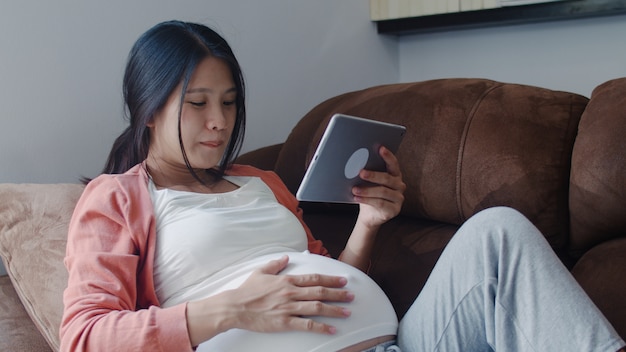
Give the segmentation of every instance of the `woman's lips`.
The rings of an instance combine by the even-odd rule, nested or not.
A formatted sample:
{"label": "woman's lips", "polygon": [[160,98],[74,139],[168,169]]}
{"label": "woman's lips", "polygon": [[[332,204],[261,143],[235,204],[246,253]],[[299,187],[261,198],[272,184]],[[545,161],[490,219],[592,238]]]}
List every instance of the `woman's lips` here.
{"label": "woman's lips", "polygon": [[201,144],[208,147],[215,148],[220,147],[223,143],[223,141],[205,141],[200,143]]}

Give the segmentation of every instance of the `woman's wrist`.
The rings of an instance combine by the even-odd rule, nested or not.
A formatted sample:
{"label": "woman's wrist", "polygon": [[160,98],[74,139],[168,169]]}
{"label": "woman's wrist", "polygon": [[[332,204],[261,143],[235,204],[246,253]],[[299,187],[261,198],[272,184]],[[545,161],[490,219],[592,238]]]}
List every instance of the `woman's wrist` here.
{"label": "woman's wrist", "polygon": [[359,221],[357,221],[345,247],[339,258],[339,260],[349,264],[359,269],[364,272],[368,273],[371,263],[370,258],[376,236],[379,226],[369,227]]}
{"label": "woman's wrist", "polygon": [[188,302],[186,313],[187,326],[190,342],[194,347],[207,340],[217,335],[230,329],[234,326],[234,321],[236,320],[232,314],[228,314],[229,309],[226,307],[230,306],[225,302],[216,302],[222,295],[220,294],[207,299],[196,301]]}
{"label": "woman's wrist", "polygon": [[350,246],[353,252],[358,253],[362,252],[366,255],[369,256],[371,248],[372,247],[379,229],[381,225],[374,225],[368,224],[363,221],[357,220],[350,236],[346,247]]}
{"label": "woman's wrist", "polygon": [[368,274],[371,266],[371,260],[368,254],[367,256],[355,253],[347,247],[340,253],[338,260],[348,264]]}
{"label": "woman's wrist", "polygon": [[361,212],[357,218],[353,232],[359,231],[368,234],[376,234],[380,228],[381,224],[375,223]]}

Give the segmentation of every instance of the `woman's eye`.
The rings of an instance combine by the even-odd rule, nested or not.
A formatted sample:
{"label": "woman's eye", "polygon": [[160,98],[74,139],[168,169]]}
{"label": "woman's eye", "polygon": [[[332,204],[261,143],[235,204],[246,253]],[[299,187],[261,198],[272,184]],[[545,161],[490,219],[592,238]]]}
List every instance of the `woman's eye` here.
{"label": "woman's eye", "polygon": [[206,102],[196,101],[190,101],[189,103],[194,106],[199,107],[205,106],[206,104]]}
{"label": "woman's eye", "polygon": [[228,106],[234,105],[235,103],[235,101],[225,101],[224,100],[223,105]]}

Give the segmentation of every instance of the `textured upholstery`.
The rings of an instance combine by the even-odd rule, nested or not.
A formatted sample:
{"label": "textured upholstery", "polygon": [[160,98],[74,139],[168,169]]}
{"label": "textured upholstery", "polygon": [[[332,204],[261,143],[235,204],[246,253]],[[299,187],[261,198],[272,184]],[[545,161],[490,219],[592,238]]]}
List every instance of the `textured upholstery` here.
{"label": "textured upholstery", "polygon": [[50,346],[56,351],[59,346],[58,333],[63,309],[62,294],[67,282],[67,273],[63,263],[69,221],[75,205],[83,189],[82,185],[58,184],[51,185],[31,184],[2,184],[0,188],[0,253],[14,288],[22,303],[25,310]]}
{"label": "textured upholstery", "polygon": [[626,78],[607,82],[597,87],[592,93],[592,98],[583,115],[578,128],[578,133],[572,157],[572,167],[570,187],[571,239],[570,249],[575,256],[595,245],[607,240],[626,236]]}
{"label": "textured upholstery", "polygon": [[8,276],[0,276],[0,312],[2,312],[2,319],[0,319],[0,337],[0,351],[52,351],[35,325],[30,319],[16,292]]}
{"label": "textured upholstery", "polygon": [[570,188],[571,240],[569,250],[575,256],[585,253],[573,269],[574,276],[622,335],[626,336],[626,78],[607,82],[599,86],[593,91],[591,99],[581,119],[573,152]]}

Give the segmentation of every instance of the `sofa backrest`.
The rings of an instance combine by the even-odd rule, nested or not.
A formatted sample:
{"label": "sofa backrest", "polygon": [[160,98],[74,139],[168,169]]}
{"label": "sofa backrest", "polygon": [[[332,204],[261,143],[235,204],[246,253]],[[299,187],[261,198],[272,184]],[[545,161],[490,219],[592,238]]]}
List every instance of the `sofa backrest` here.
{"label": "sofa backrest", "polygon": [[283,179],[292,192],[296,190],[330,117],[335,113],[342,113],[401,124],[408,128],[397,155],[400,161],[407,188],[403,215],[434,220],[458,225],[477,212],[490,206],[505,205],[514,207],[530,218],[546,236],[553,246],[562,247],[567,243],[569,222],[568,213],[568,191],[571,154],[578,123],[588,101],[586,97],[575,94],[522,85],[504,83],[482,79],[442,79],[420,82],[379,86],[344,94],[330,99],[313,108],[295,127],[286,141],[279,155],[275,170]]}
{"label": "sofa backrest", "polygon": [[581,119],[573,152],[570,191],[571,234],[570,250],[572,255],[577,256],[598,243],[626,235],[626,77],[609,81],[597,87],[593,92],[589,103]]}

